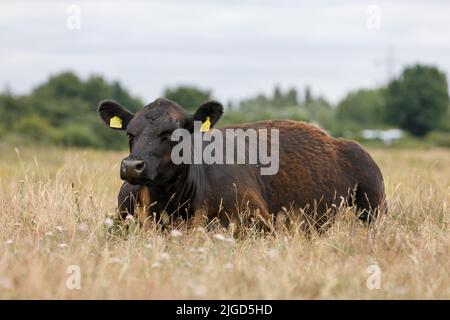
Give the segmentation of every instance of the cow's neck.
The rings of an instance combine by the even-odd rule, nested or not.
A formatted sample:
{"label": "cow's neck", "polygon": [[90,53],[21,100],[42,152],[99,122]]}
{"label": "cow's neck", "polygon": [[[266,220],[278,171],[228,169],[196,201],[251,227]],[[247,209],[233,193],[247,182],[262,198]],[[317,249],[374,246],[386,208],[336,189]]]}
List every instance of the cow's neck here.
{"label": "cow's neck", "polygon": [[157,210],[161,212],[165,211],[170,215],[178,216],[179,215],[186,217],[192,215],[195,211],[201,207],[204,198],[205,190],[205,174],[203,165],[192,165],[185,165],[182,171],[174,180],[164,184],[164,187],[154,188],[150,188],[151,192],[155,196],[151,198],[157,201]]}

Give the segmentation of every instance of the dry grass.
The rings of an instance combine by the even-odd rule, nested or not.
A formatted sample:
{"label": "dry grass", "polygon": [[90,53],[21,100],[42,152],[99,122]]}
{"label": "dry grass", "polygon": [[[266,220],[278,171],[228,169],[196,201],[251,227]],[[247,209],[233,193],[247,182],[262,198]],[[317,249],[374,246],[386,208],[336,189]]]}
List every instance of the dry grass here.
{"label": "dry grass", "polygon": [[[370,230],[357,223],[349,210],[343,210],[337,221],[324,235],[307,238],[303,233],[282,231],[273,236],[262,236],[251,229],[243,239],[231,239],[228,231],[215,228],[209,231],[199,228],[177,227],[181,234],[170,230],[145,232],[132,226],[128,232],[109,233],[105,218],[114,214],[116,197],[120,184],[117,165],[123,153],[52,149],[44,150],[28,148],[17,152],[12,148],[0,145],[0,298],[37,298],[50,299],[101,298],[150,299],[163,298],[263,299],[334,298],[450,298],[450,217],[449,213],[450,171],[450,150],[412,151],[371,151],[385,174],[391,214],[381,218]],[[81,290],[69,290],[66,286],[69,265],[79,265],[81,273]],[[367,287],[367,267],[376,263],[381,269],[381,288],[372,290]]]}

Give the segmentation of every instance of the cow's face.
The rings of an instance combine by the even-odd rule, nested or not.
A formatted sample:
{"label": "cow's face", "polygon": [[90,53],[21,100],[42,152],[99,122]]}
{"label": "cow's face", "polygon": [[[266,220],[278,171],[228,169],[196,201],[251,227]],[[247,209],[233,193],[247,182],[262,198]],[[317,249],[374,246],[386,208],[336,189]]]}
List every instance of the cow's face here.
{"label": "cow's face", "polygon": [[125,109],[115,101],[107,100],[100,102],[98,109],[99,113],[104,122],[110,127],[116,130],[126,131],[129,138],[129,144],[130,152],[129,156],[122,160],[120,171],[121,178],[132,184],[143,185],[151,185],[162,184],[178,177],[182,166],[174,164],[171,159],[171,151],[175,144],[170,138],[174,130],[181,128],[188,129],[191,133],[194,128],[194,121],[205,121],[208,116],[212,126],[218,121],[224,111],[222,105],[214,101],[208,102],[199,107],[194,115],[190,115],[181,107],[174,102],[163,98],[159,98],[134,114]]}

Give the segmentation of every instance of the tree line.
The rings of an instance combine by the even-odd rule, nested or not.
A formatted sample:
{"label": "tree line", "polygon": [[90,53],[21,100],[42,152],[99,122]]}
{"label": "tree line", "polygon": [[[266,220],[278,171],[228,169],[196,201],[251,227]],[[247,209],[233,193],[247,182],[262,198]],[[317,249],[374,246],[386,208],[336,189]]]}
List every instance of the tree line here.
{"label": "tree line", "polygon": [[[337,105],[333,105],[324,98],[313,93],[309,86],[299,90],[293,87],[283,90],[276,85],[271,94],[261,93],[238,102],[229,102],[221,124],[225,125],[269,119],[290,119],[312,122],[327,130],[332,134],[338,136],[358,138],[362,129],[401,128],[413,136],[421,138],[433,131],[443,133],[450,147],[450,107],[446,74],[434,66],[414,65],[405,68],[401,74],[383,87],[356,90],[347,94]],[[145,104],[141,99],[133,95],[118,81],[108,82],[100,75],[93,75],[83,80],[74,73],[69,71],[51,76],[42,84],[34,88],[28,95],[16,95],[7,89],[0,93],[0,139],[15,143],[44,143],[58,145],[114,149],[121,148],[126,145],[125,137],[109,130],[100,123],[96,110],[99,101],[106,98],[114,99],[132,111],[136,111]],[[212,91],[192,86],[178,86],[164,89],[162,96],[177,102],[191,112],[204,102],[214,98]]]}

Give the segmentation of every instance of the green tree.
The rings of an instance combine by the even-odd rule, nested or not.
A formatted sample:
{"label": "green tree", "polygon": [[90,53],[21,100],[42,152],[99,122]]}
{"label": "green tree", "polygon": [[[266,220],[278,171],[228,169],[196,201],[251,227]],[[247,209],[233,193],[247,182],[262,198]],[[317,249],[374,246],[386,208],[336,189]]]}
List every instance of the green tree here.
{"label": "green tree", "polygon": [[280,88],[279,85],[276,85],[274,88],[273,94],[272,105],[277,107],[279,106],[283,106],[284,104],[284,98]]}
{"label": "green tree", "polygon": [[297,95],[297,91],[294,87],[289,88],[286,92],[283,92],[277,84],[274,88],[273,94],[273,98],[269,101],[271,106],[274,107],[281,107],[294,106],[298,105]]}
{"label": "green tree", "polygon": [[33,141],[41,141],[53,143],[57,140],[58,135],[58,131],[53,127],[49,124],[47,120],[36,115],[31,115],[23,118],[15,124],[14,129],[26,136]]}
{"label": "green tree", "polygon": [[261,108],[270,107],[274,107],[272,103],[272,100],[267,97],[262,93],[260,93],[256,95],[256,96],[242,100],[240,101],[239,106],[242,110],[245,110],[258,112]]}
{"label": "green tree", "polygon": [[312,91],[310,87],[311,86],[305,86],[304,97],[304,103],[306,104],[311,103],[313,99],[312,95]]}
{"label": "green tree", "polygon": [[0,130],[3,132],[11,129],[13,125],[15,120],[20,116],[20,108],[20,104],[17,97],[16,97],[7,89],[2,93],[0,95]]}
{"label": "green tree", "polygon": [[125,88],[118,82],[110,83],[98,75],[94,75],[85,80],[81,79],[74,73],[69,71],[50,76],[46,82],[38,86],[28,95],[14,96],[7,90],[0,94],[0,135],[5,136],[9,134],[19,136],[30,140],[49,143],[57,143],[72,146],[83,146],[107,148],[120,148],[126,145],[126,137],[111,130],[101,123],[96,110],[99,101],[107,98],[116,100],[134,112],[144,105],[139,98],[131,96]]}
{"label": "green tree", "polygon": [[371,126],[376,127],[383,124],[385,107],[385,99],[383,89],[362,89],[351,92],[340,101],[337,107],[336,114],[339,121],[345,123],[354,123],[361,127],[367,127]]}
{"label": "green tree", "polygon": [[330,104],[324,97],[318,97],[313,99],[307,104],[305,104],[303,109],[305,110],[307,117],[305,120],[319,124],[323,128],[330,129],[334,125],[335,111]]}
{"label": "green tree", "polygon": [[32,93],[34,95],[45,97],[57,98],[62,97],[69,97],[71,98],[81,96],[83,92],[83,84],[77,75],[70,71],[66,71],[59,74],[50,76],[48,80],[43,84],[35,88]]}
{"label": "green tree", "polygon": [[196,87],[192,86],[181,86],[173,88],[166,88],[163,93],[164,97],[173,101],[174,101],[187,110],[194,112],[200,105],[209,100],[211,100],[211,92],[208,90],[202,90]]}
{"label": "green tree", "polygon": [[297,106],[298,104],[298,93],[296,89],[297,88],[291,87],[286,94],[286,104],[289,106]]}
{"label": "green tree", "polygon": [[416,136],[420,137],[424,136],[439,125],[440,119],[446,114],[449,104],[448,85],[446,75],[435,67],[422,65],[417,65],[405,68],[401,76],[389,83],[386,93],[386,120],[390,123],[394,124]]}

